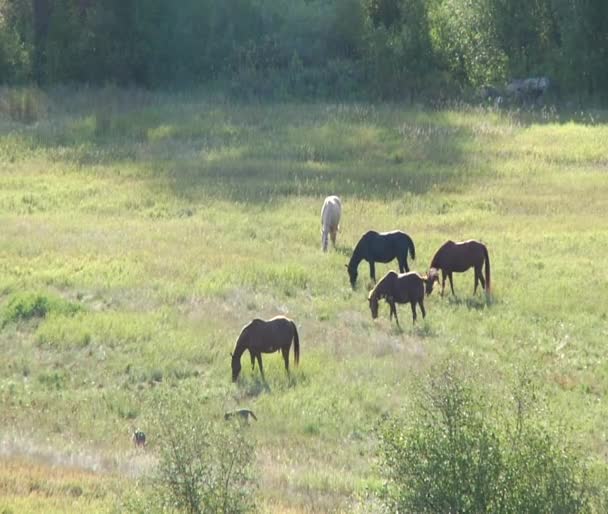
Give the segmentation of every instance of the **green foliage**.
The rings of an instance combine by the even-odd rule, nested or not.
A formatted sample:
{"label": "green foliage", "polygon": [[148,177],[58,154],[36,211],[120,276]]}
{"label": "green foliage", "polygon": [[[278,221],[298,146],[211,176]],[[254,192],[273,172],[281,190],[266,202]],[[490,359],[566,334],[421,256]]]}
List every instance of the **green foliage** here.
{"label": "green foliage", "polygon": [[104,2],[73,0],[0,0],[0,77],[7,83],[35,80],[48,83],[70,82],[135,84],[157,87],[216,82],[238,96],[261,98],[359,97],[363,96],[434,99],[439,96],[455,96],[468,88],[490,83],[501,84],[512,78],[548,76],[566,92],[583,97],[595,96],[604,99],[608,77],[606,31],[607,8],[603,0],[541,0],[533,2],[522,0],[314,0],[293,3],[287,0],[185,0],[175,3],[158,0],[109,0]]}
{"label": "green foliage", "polygon": [[24,81],[27,77],[29,62],[29,55],[27,50],[23,44],[19,35],[14,27],[8,27],[5,20],[0,16],[0,76],[3,83],[16,83]]}
{"label": "green foliage", "polygon": [[32,124],[47,117],[48,109],[47,100],[44,93],[37,88],[27,87],[18,87],[9,89],[4,91],[3,97],[0,101],[0,113],[6,116],[13,121],[28,124]]}
{"label": "green foliage", "polygon": [[522,513],[549,512],[573,513],[588,511],[588,492],[585,469],[577,454],[565,444],[555,431],[541,424],[533,415],[534,405],[529,402],[525,384],[518,386],[515,393],[517,408],[510,413],[499,413],[484,404],[479,390],[466,381],[451,364],[430,379],[415,411],[408,413],[408,421],[392,417],[382,425],[380,452],[382,472],[386,480],[381,496],[391,511],[408,512],[459,512],[466,513],[489,512]]}
{"label": "green foliage", "polygon": [[254,451],[244,427],[240,427],[237,422],[211,421],[201,413],[202,403],[194,397],[184,401],[172,400],[161,408],[159,414],[159,427],[160,455],[156,479],[161,505],[191,514],[252,512],[255,506],[252,471]]}
{"label": "green foliage", "polygon": [[370,2],[368,9],[369,21],[366,25],[364,59],[367,78],[373,90],[378,96],[395,98],[408,96],[412,99],[420,95],[434,69],[434,58],[429,33],[427,4],[422,0],[387,0],[380,2]]}
{"label": "green foliage", "polygon": [[2,322],[2,326],[12,322],[26,321],[35,318],[43,318],[51,313],[69,315],[76,313],[81,310],[81,306],[49,293],[28,292],[14,293],[3,307],[0,316]]}
{"label": "green foliage", "polygon": [[470,2],[459,0],[444,0],[437,3],[430,15],[431,36],[437,57],[442,66],[448,70],[452,78],[462,86],[471,85],[475,87],[488,83],[502,83],[506,78],[507,55],[498,44],[494,25],[495,21],[489,8],[488,1]]}

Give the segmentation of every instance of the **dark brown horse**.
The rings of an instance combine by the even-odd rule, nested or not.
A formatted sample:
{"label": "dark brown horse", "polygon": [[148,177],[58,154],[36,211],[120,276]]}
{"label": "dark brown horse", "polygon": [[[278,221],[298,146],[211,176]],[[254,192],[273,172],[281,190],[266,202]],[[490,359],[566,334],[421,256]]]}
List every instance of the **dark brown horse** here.
{"label": "dark brown horse", "polygon": [[424,318],[426,314],[423,303],[425,290],[425,284],[428,278],[422,276],[415,272],[411,272],[402,274],[398,274],[394,271],[389,271],[377,284],[369,294],[368,299],[373,320],[378,317],[378,303],[380,299],[384,298],[390,307],[390,320],[394,314],[398,326],[400,326],[397,315],[396,303],[410,303],[412,311],[414,324],[417,318],[416,311],[416,304],[420,304],[420,309]]}
{"label": "dark brown horse", "polygon": [[[475,274],[474,294],[476,293],[478,281],[488,294],[490,290],[490,261],[488,252],[486,246],[482,243],[475,240],[470,240],[462,242],[456,242],[449,240],[440,247],[435,254],[431,262],[426,291],[429,295],[432,291],[433,282],[438,280],[438,270],[442,270],[442,287],[441,294],[443,297],[444,292],[446,276],[449,280],[452,293],[455,296],[452,277],[452,273],[457,272],[457,273],[464,272],[473,267]],[[485,262],[485,281],[481,270]]]}
{"label": "dark brown horse", "polygon": [[354,250],[350,260],[346,267],[348,272],[351,285],[354,289],[357,278],[359,265],[362,260],[367,260],[369,264],[370,276],[373,281],[376,282],[375,269],[375,262],[387,263],[397,258],[400,272],[403,273],[409,271],[407,260],[408,250],[412,259],[415,259],[415,246],[413,241],[409,235],[401,231],[396,230],[391,232],[380,233],[370,230],[361,237]]}
{"label": "dark brown horse", "polygon": [[255,319],[243,328],[236,343],[234,351],[231,355],[232,359],[232,381],[236,381],[241,370],[240,360],[243,353],[249,349],[253,369],[255,365],[255,359],[257,359],[262,378],[265,381],[261,354],[281,351],[284,359],[286,369],[289,374],[289,353],[293,339],[295,364],[299,364],[299,338],[295,322],[283,316],[278,316],[268,320]]}

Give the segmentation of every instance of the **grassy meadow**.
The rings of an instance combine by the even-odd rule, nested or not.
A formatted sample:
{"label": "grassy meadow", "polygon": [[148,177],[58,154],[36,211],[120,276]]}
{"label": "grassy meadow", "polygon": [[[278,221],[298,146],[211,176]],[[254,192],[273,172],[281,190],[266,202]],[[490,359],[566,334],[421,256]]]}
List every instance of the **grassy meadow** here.
{"label": "grassy meadow", "polygon": [[[76,90],[66,88],[33,95],[26,119],[0,103],[0,512],[117,512],[153,467],[158,444],[155,410],[161,397],[187,398],[209,418],[222,418],[224,412],[241,405],[253,409],[259,420],[247,430],[255,442],[261,512],[353,512],[363,491],[381,481],[374,466],[375,425],[384,414],[406,411],[413,400],[416,382],[437,364],[453,359],[463,364],[496,401],[508,403],[513,382],[522,369],[536,377],[549,421],[559,424],[592,465],[604,465],[608,454],[606,426],[608,382],[607,339],[608,274],[606,263],[608,244],[608,118],[605,113],[505,112],[467,107],[430,111],[399,104],[281,103],[237,103],[203,93],[168,94],[116,89]],[[344,265],[362,232],[370,229],[407,231],[417,244],[412,269],[425,272],[436,248],[447,239],[480,239],[488,245],[491,259],[493,299],[473,294],[473,272],[454,276],[457,299],[434,292],[426,301],[427,317],[412,327],[410,306],[398,306],[402,331],[388,321],[388,307],[382,305],[378,321],[372,321],[366,299],[370,281],[366,262],[360,264],[358,289],[351,290]],[[244,355],[241,382],[231,384],[230,355],[241,328],[253,318],[279,314],[294,318],[301,334],[301,364],[288,381],[279,355],[264,356],[268,391]],[[327,194],[342,196],[343,214],[336,250],[321,253],[320,208]],[[150,444],[145,451],[133,449],[130,436],[136,426],[146,432]],[[377,265],[378,277],[397,264]]]}

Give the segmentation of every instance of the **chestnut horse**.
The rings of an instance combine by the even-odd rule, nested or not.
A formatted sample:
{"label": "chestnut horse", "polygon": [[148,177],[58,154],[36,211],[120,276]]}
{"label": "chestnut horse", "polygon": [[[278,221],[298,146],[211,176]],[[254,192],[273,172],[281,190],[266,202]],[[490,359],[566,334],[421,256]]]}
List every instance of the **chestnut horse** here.
{"label": "chestnut horse", "polygon": [[373,320],[378,317],[378,303],[380,299],[384,298],[390,307],[390,320],[394,314],[398,326],[400,326],[397,315],[396,303],[410,303],[413,316],[413,322],[415,323],[417,318],[416,311],[416,304],[419,304],[423,319],[426,314],[423,302],[424,298],[425,286],[428,278],[422,276],[415,272],[410,272],[402,274],[398,274],[394,271],[389,271],[378,283],[369,294],[368,299]]}
{"label": "chestnut horse", "polygon": [[232,381],[236,381],[241,370],[240,360],[243,353],[249,350],[253,370],[257,359],[262,378],[265,382],[261,353],[272,353],[281,351],[285,362],[285,368],[289,375],[289,353],[293,339],[294,347],[295,366],[299,364],[299,337],[295,322],[283,316],[278,316],[268,320],[255,319],[243,328],[237,340],[234,351],[231,355],[232,359]]}
{"label": "chestnut horse", "polygon": [[[438,270],[442,270],[442,287],[441,294],[443,297],[445,286],[446,276],[449,280],[452,293],[455,296],[452,277],[452,273],[457,272],[464,272],[473,266],[475,275],[474,294],[476,293],[478,281],[488,294],[490,290],[490,261],[488,252],[486,246],[481,242],[474,240],[470,240],[462,242],[456,242],[448,240],[438,249],[431,261],[426,291],[429,295],[432,291],[433,282],[438,280]],[[485,281],[481,270],[485,261]]]}

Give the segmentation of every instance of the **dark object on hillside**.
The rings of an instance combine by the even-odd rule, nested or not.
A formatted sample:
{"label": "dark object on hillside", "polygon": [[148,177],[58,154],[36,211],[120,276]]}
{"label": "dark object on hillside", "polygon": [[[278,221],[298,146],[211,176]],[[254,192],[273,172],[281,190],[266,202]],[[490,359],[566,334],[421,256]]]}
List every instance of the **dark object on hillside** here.
{"label": "dark object on hillside", "polygon": [[419,304],[424,319],[426,312],[423,304],[425,289],[425,285],[430,278],[424,277],[415,272],[411,272],[403,274],[399,274],[391,270],[383,277],[369,294],[368,299],[373,320],[378,317],[378,306],[379,300],[384,298],[390,307],[390,320],[394,315],[398,326],[400,327],[395,303],[410,303],[413,316],[413,323],[417,320],[416,309],[416,304]]}
{"label": "dark object on hillside", "polygon": [[546,77],[536,77],[538,78],[516,79],[512,80],[506,87],[506,94],[510,97],[522,103],[537,103],[548,91],[551,85],[550,79]]}
{"label": "dark object on hillside", "polygon": [[253,412],[249,409],[241,408],[230,412],[226,412],[224,416],[224,420],[228,420],[236,418],[240,421],[249,422],[250,417],[257,421],[257,418]]}
{"label": "dark object on hillside", "polygon": [[[432,291],[433,283],[438,280],[438,270],[442,270],[442,284],[441,297],[444,293],[446,277],[449,278],[450,285],[452,293],[455,296],[453,285],[452,276],[454,272],[464,272],[473,266],[475,273],[474,295],[476,293],[478,281],[488,294],[490,291],[490,264],[489,255],[486,247],[483,243],[473,240],[455,243],[454,241],[448,240],[439,248],[432,259],[428,276],[426,292],[428,296]],[[485,261],[485,281],[481,270]]]}
{"label": "dark object on hillside", "polygon": [[356,245],[350,260],[346,267],[348,272],[351,285],[354,289],[357,278],[357,269],[360,262],[364,260],[368,261],[370,270],[370,276],[374,282],[376,282],[375,271],[375,262],[387,263],[396,258],[398,261],[400,273],[409,272],[407,257],[408,249],[412,259],[415,260],[415,248],[413,240],[405,233],[401,231],[396,231],[381,233],[371,230],[364,234]]}
{"label": "dark object on hillside", "polygon": [[542,104],[550,92],[554,90],[555,86],[551,80],[547,77],[535,77],[537,78],[518,79],[514,79],[504,87],[497,87],[490,85],[482,85],[477,92],[478,97],[485,102],[493,102],[497,107],[515,104],[524,105],[535,105]]}
{"label": "dark object on hillside", "polygon": [[502,96],[501,92],[498,88],[491,85],[484,85],[479,88],[478,93],[479,98],[484,101],[495,101]]}
{"label": "dark object on hillside", "polygon": [[145,448],[146,444],[146,436],[144,432],[140,430],[135,430],[133,433],[132,439],[135,446]]}
{"label": "dark object on hillside", "polygon": [[286,371],[289,375],[289,353],[293,339],[295,366],[299,364],[299,337],[295,322],[283,316],[278,316],[268,320],[255,319],[243,328],[237,340],[234,351],[231,355],[232,359],[232,381],[236,381],[241,370],[240,360],[243,353],[249,350],[253,370],[255,366],[255,359],[257,358],[262,379],[265,381],[261,354],[281,351],[284,359]]}

